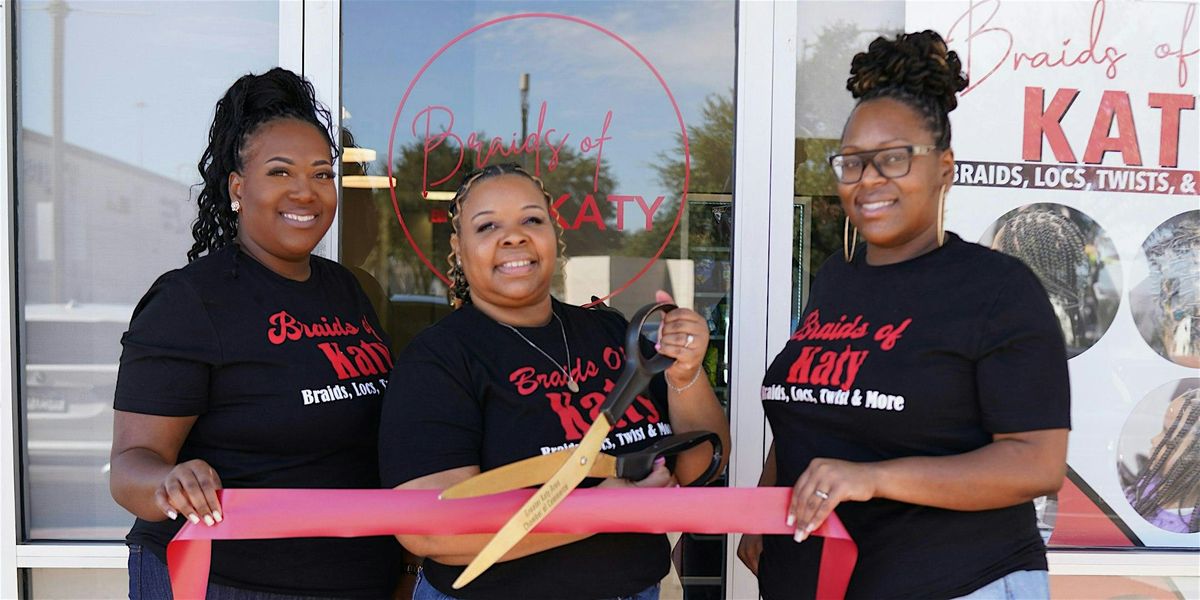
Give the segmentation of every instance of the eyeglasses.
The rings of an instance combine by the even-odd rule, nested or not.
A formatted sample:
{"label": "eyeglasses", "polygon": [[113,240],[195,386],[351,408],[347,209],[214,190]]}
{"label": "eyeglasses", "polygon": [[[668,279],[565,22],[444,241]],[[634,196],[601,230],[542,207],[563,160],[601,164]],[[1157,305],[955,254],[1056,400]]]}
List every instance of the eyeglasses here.
{"label": "eyeglasses", "polygon": [[905,176],[910,172],[913,155],[929,154],[938,148],[934,145],[909,145],[869,151],[841,154],[830,157],[829,162],[839,182],[843,184],[852,184],[861,181],[867,162],[873,165],[878,173],[885,178],[892,179]]}

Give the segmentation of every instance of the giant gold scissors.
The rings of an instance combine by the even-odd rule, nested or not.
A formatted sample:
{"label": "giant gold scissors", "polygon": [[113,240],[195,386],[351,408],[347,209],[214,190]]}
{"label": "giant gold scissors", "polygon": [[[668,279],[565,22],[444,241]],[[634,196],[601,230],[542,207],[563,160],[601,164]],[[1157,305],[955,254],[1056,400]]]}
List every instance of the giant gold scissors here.
{"label": "giant gold scissors", "polygon": [[504,491],[545,483],[502,527],[471,562],[453,584],[453,589],[460,589],[475,579],[511,549],[588,476],[640,479],[649,474],[657,457],[677,453],[707,441],[713,445],[714,456],[707,472],[692,484],[706,483],[720,465],[722,448],[718,436],[710,432],[693,432],[669,437],[641,451],[617,457],[600,453],[605,438],[653,376],[665,370],[675,362],[673,358],[658,353],[646,359],[641,350],[641,334],[650,317],[657,312],[665,313],[677,308],[669,303],[646,305],[634,315],[626,335],[624,370],[583,438],[575,449],[527,459],[484,472],[443,491],[441,498],[463,498]]}

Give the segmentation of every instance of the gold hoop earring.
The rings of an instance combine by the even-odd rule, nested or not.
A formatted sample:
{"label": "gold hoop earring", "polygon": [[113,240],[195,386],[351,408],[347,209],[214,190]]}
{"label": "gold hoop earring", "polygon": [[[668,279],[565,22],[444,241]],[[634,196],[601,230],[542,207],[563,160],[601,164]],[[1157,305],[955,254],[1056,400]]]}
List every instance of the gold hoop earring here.
{"label": "gold hoop earring", "polygon": [[936,225],[937,231],[937,242],[939,248],[944,244],[945,235],[944,224],[944,211],[945,199],[947,191],[947,187],[943,185],[940,190]]}
{"label": "gold hoop earring", "polygon": [[853,233],[851,233],[851,222],[847,215],[844,221],[844,227],[843,248],[845,261],[848,263],[852,262],[856,248],[857,240],[857,228],[853,227]]}

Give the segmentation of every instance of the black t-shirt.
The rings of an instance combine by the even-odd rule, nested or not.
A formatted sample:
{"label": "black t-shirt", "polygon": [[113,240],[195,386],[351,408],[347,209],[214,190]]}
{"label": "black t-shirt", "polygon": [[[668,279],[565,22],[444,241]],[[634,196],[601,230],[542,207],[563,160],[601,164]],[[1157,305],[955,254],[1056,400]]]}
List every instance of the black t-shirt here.
{"label": "black t-shirt", "polygon": [[[114,405],[117,410],[164,416],[198,416],[179,453],[178,462],[203,458],[218,473],[225,488],[378,488],[376,439],[379,411],[391,364],[386,335],[379,327],[374,311],[352,275],[336,263],[313,256],[310,279],[300,283],[277,275],[232,245],[159,277],[136,308],[123,344]],[[365,597],[390,596],[398,570],[398,545],[391,536],[364,538],[314,538],[213,542],[211,580],[228,586],[289,594]],[[176,521],[150,522],[138,519],[127,538],[165,560],[165,546],[183,524],[183,515]]]}
{"label": "black t-shirt", "polygon": [[[792,485],[814,457],[870,462],[909,456],[958,455],[990,444],[993,434],[1070,427],[1069,390],[1064,341],[1046,294],[1035,275],[1019,260],[948,235],[943,247],[896,265],[868,266],[861,251],[849,265],[837,254],[821,268],[797,330],[767,370],[760,395],[775,438],[778,485]],[[960,512],[877,499],[840,504],[836,511],[859,546],[859,557],[847,594],[851,598],[935,598],[961,596],[1013,571],[1046,568],[1045,548],[1037,530],[1032,502],[995,510]],[[813,597],[822,541],[819,537],[797,545],[789,536],[765,536],[759,576],[762,594],[767,599]]]}
{"label": "black t-shirt", "polygon": [[[614,311],[585,309],[552,302],[565,330],[572,360],[570,370],[581,390],[572,394],[559,368],[515,334],[469,304],[421,332],[398,357],[384,403],[380,434],[380,468],[383,485],[394,486],[419,477],[459,467],[477,465],[484,471],[526,458],[573,447],[582,438],[623,369],[626,321]],[[462,590],[453,590],[451,584],[465,568],[424,560],[425,575],[434,587],[455,597],[475,599],[604,598],[635,593],[660,581],[669,570],[669,549],[665,536],[649,534],[598,534],[574,543],[495,565]],[[660,374],[637,399],[609,435],[602,450],[613,455],[635,451],[670,433],[664,380]],[[566,360],[562,331],[554,318],[546,327],[518,328],[524,336],[560,362]]]}

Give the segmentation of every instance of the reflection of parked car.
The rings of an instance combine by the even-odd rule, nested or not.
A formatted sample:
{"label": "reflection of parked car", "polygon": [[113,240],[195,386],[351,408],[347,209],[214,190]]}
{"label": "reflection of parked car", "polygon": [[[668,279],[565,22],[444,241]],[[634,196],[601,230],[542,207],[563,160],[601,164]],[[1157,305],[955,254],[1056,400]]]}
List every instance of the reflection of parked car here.
{"label": "reflection of parked car", "polygon": [[133,305],[28,304],[25,308],[23,399],[24,435],[28,452],[24,465],[29,489],[28,510],[31,539],[122,539],[132,519],[109,495],[107,470],[112,428],[112,405],[122,333],[127,328]]}
{"label": "reflection of parked car", "polygon": [[394,294],[389,297],[387,321],[388,332],[391,338],[391,346],[394,354],[401,350],[424,328],[436,322],[453,311],[446,296],[402,294]]}

